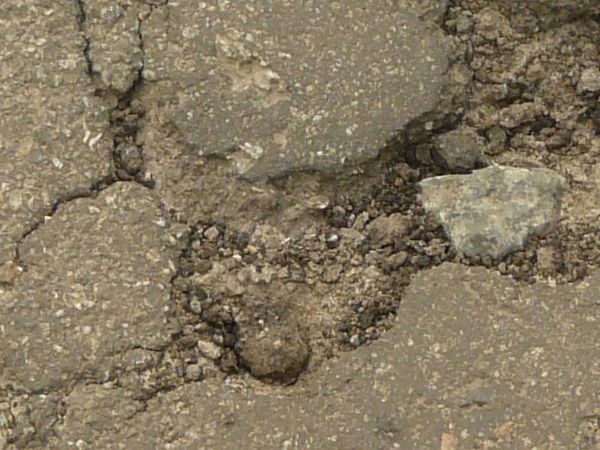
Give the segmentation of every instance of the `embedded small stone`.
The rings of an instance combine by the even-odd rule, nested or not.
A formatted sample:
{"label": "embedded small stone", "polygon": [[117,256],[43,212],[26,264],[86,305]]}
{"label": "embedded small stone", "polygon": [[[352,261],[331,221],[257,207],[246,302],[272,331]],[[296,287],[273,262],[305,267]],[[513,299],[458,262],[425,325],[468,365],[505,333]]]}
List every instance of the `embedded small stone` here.
{"label": "embedded small stone", "polygon": [[333,226],[340,228],[348,226],[348,221],[346,215],[346,210],[342,206],[338,205],[333,207],[331,211],[331,222]]}
{"label": "embedded small stone", "polygon": [[403,251],[394,254],[388,257],[384,262],[384,267],[388,270],[395,270],[402,266],[407,261],[409,256],[407,252]]}
{"label": "embedded small stone", "polygon": [[116,159],[122,169],[126,171],[130,175],[135,175],[142,169],[143,165],[143,161],[141,153],[140,148],[134,145],[128,145],[117,149]]}
{"label": "embedded small stone", "polygon": [[202,366],[199,364],[191,364],[186,367],[185,376],[186,381],[197,381],[201,379],[202,378],[203,370]]}
{"label": "embedded small stone", "polygon": [[404,236],[408,233],[411,224],[409,218],[399,213],[395,213],[388,216],[381,216],[377,218],[370,223],[366,227],[368,235],[372,240],[374,244],[380,247],[393,244],[394,240],[398,239]]}
{"label": "embedded small stone", "polygon": [[204,231],[204,237],[210,242],[216,242],[218,239],[220,234],[219,230],[215,227],[213,226]]}
{"label": "embedded small stone", "polygon": [[322,210],[328,207],[329,205],[329,200],[326,196],[322,195],[315,195],[307,199],[305,204],[308,209],[315,210]]}
{"label": "embedded small stone", "polygon": [[222,353],[222,349],[218,346],[212,342],[204,340],[199,340],[197,344],[198,349],[202,355],[211,360],[216,360],[221,357]]}
{"label": "embedded small stone", "polygon": [[195,299],[190,300],[189,305],[189,307],[192,312],[196,314],[201,314],[203,309],[202,308],[202,304],[198,300],[194,298]]}
{"label": "embedded small stone", "polygon": [[578,85],[578,91],[583,92],[588,92],[595,93],[600,91],[600,69],[592,67],[584,70],[581,75]]}
{"label": "embedded small stone", "polygon": [[339,235],[335,234],[331,234],[333,235],[328,236],[326,240],[327,247],[330,249],[332,249],[336,248],[339,244],[340,239]]}
{"label": "embedded small stone", "polygon": [[551,246],[544,246],[539,248],[536,252],[536,256],[537,262],[538,267],[541,272],[546,275],[552,275],[557,269],[559,262],[559,256],[557,253],[557,249]]}
{"label": "embedded small stone", "polygon": [[0,264],[0,286],[4,284],[5,285],[11,285],[22,271],[23,269],[14,262],[8,262],[4,264]]}

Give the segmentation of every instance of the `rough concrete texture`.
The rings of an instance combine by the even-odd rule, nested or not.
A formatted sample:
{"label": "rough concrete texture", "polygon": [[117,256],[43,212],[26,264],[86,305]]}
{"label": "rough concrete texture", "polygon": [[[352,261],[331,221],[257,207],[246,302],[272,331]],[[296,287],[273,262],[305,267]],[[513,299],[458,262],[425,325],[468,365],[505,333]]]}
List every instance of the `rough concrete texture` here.
{"label": "rough concrete texture", "polygon": [[0,306],[0,338],[5,344],[0,347],[0,387],[37,393],[44,393],[69,388],[79,381],[105,382],[111,379],[127,362],[130,353],[144,353],[158,351],[166,345],[175,331],[168,325],[170,296],[169,283],[174,273],[172,258],[176,255],[170,251],[161,213],[151,193],[142,187],[132,184],[118,184],[101,193],[97,199],[79,199],[60,207],[54,216],[24,240],[21,246],[21,259],[27,270],[16,280],[13,290],[2,291]]}
{"label": "rough concrete texture", "polygon": [[[84,407],[88,414],[69,414],[48,448],[73,448],[80,439],[79,448],[300,449],[431,449],[464,448],[559,449],[586,448],[586,420],[599,414],[600,365],[597,356],[598,327],[597,294],[600,278],[597,272],[578,285],[556,288],[543,284],[524,288],[489,270],[449,264],[418,274],[407,291],[396,325],[378,341],[323,367],[309,386],[298,387],[291,391],[267,394],[214,383],[192,384],[154,398],[136,415],[137,405],[124,401],[123,393],[113,386],[90,386],[75,391],[65,400],[69,408],[99,399],[94,408]],[[456,445],[443,447],[449,440]]]}
{"label": "rough concrete texture", "polygon": [[[185,143],[198,155],[220,155],[235,159],[239,173],[251,178],[276,175],[299,169],[338,170],[347,163],[364,161],[375,157],[388,141],[411,119],[430,109],[436,104],[447,64],[441,33],[402,8],[394,8],[377,1],[328,2],[317,4],[292,1],[270,2],[205,2],[181,1],[169,3],[154,13],[142,26],[146,54],[143,77],[152,83],[148,95],[155,98],[160,112],[159,121],[176,129]],[[163,153],[149,153],[147,158],[159,167]]]}
{"label": "rough concrete texture", "polygon": [[0,160],[0,266],[15,258],[16,243],[62,200],[88,192],[93,184],[109,175],[111,141],[108,130],[108,112],[99,99],[93,96],[94,87],[87,72],[88,67],[84,54],[85,42],[79,32],[76,19],[78,12],[76,1],[62,0],[50,3],[43,1],[20,2],[11,0],[0,2],[0,26],[3,31],[0,37]]}
{"label": "rough concrete texture", "polygon": [[555,173],[546,169],[521,169],[497,166],[492,166],[466,175],[449,175],[423,180],[420,184],[421,190],[420,199],[426,210],[442,224],[457,250],[469,256],[487,256],[497,259],[523,247],[529,238],[548,230],[558,219],[560,211],[560,202],[565,186],[565,180]]}

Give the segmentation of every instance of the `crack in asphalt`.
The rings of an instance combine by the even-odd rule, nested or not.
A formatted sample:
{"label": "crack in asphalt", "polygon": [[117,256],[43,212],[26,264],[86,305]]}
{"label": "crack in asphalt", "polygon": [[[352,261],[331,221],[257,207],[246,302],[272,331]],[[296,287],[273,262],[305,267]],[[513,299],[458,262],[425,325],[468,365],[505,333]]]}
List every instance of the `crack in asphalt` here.
{"label": "crack in asphalt", "polygon": [[78,11],[76,17],[77,22],[80,32],[85,43],[85,46],[83,52],[87,65],[87,72],[89,76],[93,78],[93,63],[90,56],[90,49],[91,43],[90,39],[86,36],[85,29],[85,25],[87,21],[87,13],[85,7],[85,0],[75,0]]}
{"label": "crack in asphalt", "polygon": [[[142,56],[142,62],[137,71],[135,79],[129,89],[123,94],[117,97],[118,102],[111,114],[111,126],[114,138],[113,142],[112,161],[116,171],[116,176],[123,181],[133,181],[151,189],[155,186],[151,177],[145,170],[143,144],[138,144],[138,136],[141,128],[141,124],[147,112],[144,107],[138,110],[134,109],[134,103],[137,99],[144,84],[145,55],[144,40],[142,29],[144,19],[138,18],[136,31],[139,41],[139,46]],[[123,160],[120,152],[124,150],[125,146],[134,146],[141,161],[140,168],[130,169]],[[128,111],[134,116],[132,122],[127,121],[129,115],[125,116]],[[154,10],[153,7],[146,19],[150,17]]]}
{"label": "crack in asphalt", "polygon": [[[92,182],[88,188],[82,189],[66,194],[55,200],[47,210],[41,212],[42,217],[22,233],[16,244],[16,254],[14,262],[21,267],[25,267],[22,261],[19,250],[25,239],[33,233],[50,218],[54,215],[61,205],[81,198],[93,198],[107,188],[120,181],[127,182],[136,182],[147,188],[153,189],[154,185],[152,180],[144,179],[143,175],[131,177],[127,176],[115,169],[115,172],[103,176]],[[91,40],[86,34],[87,21],[86,0],[75,0],[77,9],[76,19],[81,36],[85,44],[83,54],[87,67],[87,72],[93,84],[95,84],[94,64],[90,54]],[[137,76],[129,90],[116,98],[118,102],[111,114],[130,108],[144,82],[143,74],[145,57],[141,66],[138,70]],[[144,56],[144,43],[142,29],[143,20],[138,19],[138,28],[137,32],[140,40],[140,48]],[[113,143],[113,149],[110,162],[113,169],[118,166],[116,151],[116,138]],[[133,133],[129,133],[125,138],[135,142],[140,127],[138,122]],[[115,135],[116,129],[119,125],[118,120],[111,117],[109,130]],[[150,15],[155,10],[169,3],[169,0],[165,0],[165,3],[150,5],[151,10]],[[108,93],[96,90],[95,96],[102,97]],[[143,160],[142,145],[137,145],[141,155]],[[146,111],[142,111],[138,119],[139,123]]]}
{"label": "crack in asphalt", "polygon": [[[41,212],[41,217],[23,233],[16,242],[14,263],[24,271],[28,271],[22,257],[21,248],[26,239],[53,217],[60,207],[72,201],[80,199],[97,197],[100,192],[119,182],[132,182],[137,183],[149,189],[153,189],[155,183],[144,174],[143,146],[136,143],[137,135],[140,129],[140,124],[146,112],[144,109],[138,111],[135,122],[128,133],[119,133],[122,124],[118,115],[130,109],[144,83],[143,76],[145,57],[142,27],[144,19],[139,18],[137,31],[142,58],[142,64],[131,87],[124,93],[117,96],[117,105],[111,112],[109,131],[113,136],[113,148],[110,154],[110,173],[102,176],[90,184],[88,188],[80,189],[57,198],[47,210]],[[103,385],[114,382],[126,373],[152,371],[159,367],[165,358],[166,352],[176,344],[177,340],[175,335],[164,348],[152,348],[142,345],[135,345],[127,351],[142,350],[159,354],[156,363],[144,370],[126,369],[116,371],[110,377],[101,380],[82,377],[68,387],[34,392],[27,391],[11,385],[2,386],[0,390],[1,396],[21,398],[36,395],[58,394],[61,398],[58,414],[48,430],[51,435],[55,435],[57,426],[63,422],[68,410],[66,400],[80,383]],[[81,36],[84,43],[83,52],[88,74],[93,85],[97,85],[98,74],[94,72],[94,62],[90,54],[92,41],[87,35],[87,22],[88,18],[85,0],[75,0],[77,10],[76,19]],[[142,162],[142,168],[131,176],[123,169],[118,153],[119,147],[126,142],[137,146]],[[134,415],[145,412],[149,403],[157,394],[175,389],[179,384],[167,383],[155,386],[138,399],[140,406]],[[170,0],[166,0],[162,3],[150,5],[150,13],[146,19],[157,9],[168,4]],[[97,88],[94,95],[98,97],[103,97],[111,93]],[[173,291],[173,283],[180,273],[176,273],[169,281],[171,296]],[[37,439],[38,429],[27,439],[31,443]],[[14,423],[16,419],[9,408],[6,412]],[[163,202],[158,199],[161,211],[166,212]],[[191,245],[191,241],[182,249],[182,255]]]}
{"label": "crack in asphalt", "polygon": [[37,230],[45,223],[50,220],[62,205],[78,199],[95,197],[100,192],[119,181],[109,174],[100,178],[91,184],[89,188],[73,192],[60,197],[54,201],[48,210],[41,212],[42,217],[27,229],[16,242],[16,254],[14,262],[25,270],[27,269],[21,257],[20,248],[26,239]]}

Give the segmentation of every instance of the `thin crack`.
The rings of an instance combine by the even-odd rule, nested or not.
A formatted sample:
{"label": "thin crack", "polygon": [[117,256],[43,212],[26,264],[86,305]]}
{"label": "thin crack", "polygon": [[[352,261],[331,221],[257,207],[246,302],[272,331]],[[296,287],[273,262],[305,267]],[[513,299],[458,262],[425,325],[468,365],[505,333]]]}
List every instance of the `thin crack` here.
{"label": "thin crack", "polygon": [[93,68],[93,62],[90,56],[91,41],[87,35],[86,29],[87,23],[87,13],[85,7],[85,0],[75,0],[78,11],[76,17],[77,22],[79,30],[85,43],[83,51],[84,57],[86,61],[87,67],[87,72],[93,82],[94,75]]}
{"label": "thin crack", "polygon": [[[148,188],[153,188],[154,184],[149,173],[145,169],[143,154],[143,146],[137,143],[137,139],[140,128],[140,123],[146,113],[144,109],[134,104],[143,85],[144,81],[143,75],[145,60],[145,53],[142,29],[143,19],[138,19],[137,35],[139,40],[139,45],[142,55],[142,63],[138,69],[134,80],[131,86],[126,92],[117,94],[113,89],[100,89],[98,81],[99,74],[95,72],[93,59],[90,53],[92,42],[88,34],[88,16],[86,8],[86,0],[75,0],[78,12],[76,17],[79,29],[85,44],[83,52],[87,65],[87,72],[92,82],[96,86],[95,95],[99,97],[116,96],[118,105],[111,111],[110,130],[113,136],[113,147],[110,157],[115,179],[136,182]],[[168,4],[168,0],[163,3],[155,5],[150,5],[150,12],[149,17],[156,8]]]}
{"label": "thin crack", "polygon": [[25,271],[27,270],[26,264],[22,260],[20,248],[26,239],[35,232],[44,224],[51,219],[61,206],[72,201],[85,198],[95,198],[99,193],[119,181],[111,175],[107,175],[92,183],[88,189],[82,189],[64,195],[55,200],[48,210],[41,213],[42,217],[30,226],[20,237],[15,244],[15,258],[14,262]]}
{"label": "thin crack", "polygon": [[[154,182],[150,174],[145,167],[143,144],[138,143],[138,137],[141,128],[141,124],[147,112],[140,102],[136,102],[145,82],[144,77],[145,61],[146,57],[142,27],[144,19],[139,18],[136,31],[139,42],[139,49],[142,55],[142,61],[132,85],[125,93],[118,97],[117,107],[113,111],[111,115],[111,126],[114,135],[112,156],[116,174],[118,178],[124,181],[134,181],[150,189],[154,188]],[[152,6],[150,12],[146,19],[151,15],[154,10]]]}

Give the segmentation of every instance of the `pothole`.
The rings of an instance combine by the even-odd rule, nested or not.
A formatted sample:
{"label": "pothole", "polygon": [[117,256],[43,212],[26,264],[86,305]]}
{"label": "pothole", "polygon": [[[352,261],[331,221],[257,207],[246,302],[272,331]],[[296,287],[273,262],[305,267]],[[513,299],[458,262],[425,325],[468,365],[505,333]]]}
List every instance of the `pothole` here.
{"label": "pothole", "polygon": [[[370,188],[350,190],[340,181],[321,186],[326,193],[309,196],[298,203],[305,179],[298,184],[294,178],[279,181],[278,192],[285,193],[279,203],[292,205],[280,212],[281,228],[264,221],[242,231],[217,223],[196,223],[192,234],[189,247],[179,263],[179,276],[174,282],[174,296],[183,331],[179,344],[185,348],[183,357],[195,366],[199,361],[214,360],[225,372],[232,373],[247,370],[262,380],[292,383],[304,369],[313,370],[323,361],[342,351],[352,349],[376,339],[391,323],[399,305],[402,290],[416,271],[453,259],[453,254],[441,228],[430,223],[416,202],[416,181],[427,175],[401,161],[389,162],[358,178],[371,184]],[[348,185],[357,182],[352,177],[347,180]]]}
{"label": "pothole", "polygon": [[[528,240],[525,247],[497,260],[489,257],[466,257],[456,252],[439,224],[429,218],[417,200],[418,182],[429,177],[452,173],[466,173],[495,162],[516,167],[545,167],[556,171],[568,179],[571,195],[578,195],[593,179],[588,165],[596,163],[598,139],[594,130],[594,94],[587,91],[575,74],[559,69],[561,58],[578,58],[580,70],[593,61],[591,41],[569,23],[561,25],[562,49],[553,36],[515,22],[519,35],[506,34],[511,25],[496,2],[461,2],[450,7],[444,25],[454,46],[447,93],[436,110],[410,124],[397,143],[384,150],[379,159],[334,180],[307,172],[273,180],[268,188],[258,186],[247,190],[263,191],[264,196],[243,193],[247,203],[265,209],[254,217],[245,210],[231,211],[217,204],[190,225],[194,226],[189,246],[179,263],[179,276],[174,280],[173,295],[183,330],[179,343],[183,360],[197,372],[199,367],[218,367],[226,374],[249,372],[264,381],[288,384],[309,375],[326,359],[376,340],[390,326],[401,309],[402,294],[413,274],[446,262],[488,267],[527,284],[546,279],[559,284],[580,280],[600,261],[598,228],[590,216],[578,217],[580,210],[572,208],[573,201],[567,200],[563,217],[550,231]],[[573,89],[561,90],[537,76],[544,67],[557,69],[557,78],[572,83]],[[231,162],[212,159],[195,174],[209,179]],[[227,181],[206,181],[204,196],[220,196]],[[535,58],[536,36],[547,41],[542,55]],[[573,114],[563,114],[560,105],[574,103]],[[598,25],[584,21],[593,34]],[[469,150],[457,156],[452,147]],[[254,357],[244,356],[249,344]],[[509,70],[513,79],[501,79]]]}
{"label": "pothole", "polygon": [[[180,260],[172,294],[183,330],[174,349],[184,378],[197,381],[217,366],[226,374],[248,372],[265,381],[287,384],[295,382],[302,373],[314,371],[325,359],[376,340],[393,322],[400,309],[402,293],[413,274],[448,261],[493,268],[520,281],[530,283],[549,277],[558,283],[577,281],[600,260],[595,250],[599,232],[587,221],[561,221],[556,228],[541,237],[530,239],[525,247],[500,259],[467,257],[457,254],[440,225],[429,218],[417,200],[418,181],[447,173],[466,173],[496,161],[512,166],[547,167],[560,171],[572,182],[577,175],[582,146],[593,145],[593,96],[583,84],[571,92],[580,102],[575,118],[560,116],[547,101],[552,96],[541,80],[526,84],[537,72],[517,67],[521,53],[530,67],[555,66],[553,50],[558,45],[549,36],[545,59],[531,56],[535,44],[526,26],[512,42],[506,18],[492,1],[488,6],[466,2],[449,7],[444,26],[453,45],[447,90],[437,109],[410,123],[399,139],[376,160],[334,180],[306,172],[276,179],[266,186],[230,181],[241,188],[240,198],[225,206],[237,193],[228,186],[232,161],[199,157],[203,164],[194,164],[195,176],[202,182],[202,196],[210,206],[200,214],[172,211],[175,220],[192,227],[188,245]],[[140,128],[145,121],[143,66],[131,88],[118,97],[110,119],[114,135],[113,159],[117,178],[153,186],[151,174],[144,167],[143,144]],[[573,30],[564,30],[567,45],[574,45]],[[579,47],[569,47],[576,54],[587,52],[586,41]],[[565,131],[571,122],[579,125],[579,134]],[[498,79],[505,70],[512,71],[513,80]],[[490,50],[499,50],[500,57],[491,57]],[[583,154],[581,161],[587,162],[591,155]]]}
{"label": "pothole", "polygon": [[[377,340],[394,322],[394,317],[401,312],[402,293],[415,273],[448,262],[492,268],[519,281],[530,283],[550,277],[559,283],[582,279],[588,266],[595,264],[593,232],[581,242],[581,231],[574,234],[563,223],[549,233],[529,241],[525,248],[501,259],[471,258],[457,254],[441,227],[428,216],[417,199],[419,181],[444,173],[447,169],[437,166],[411,166],[403,152],[396,151],[361,169],[359,173],[331,181],[316,175],[304,174],[274,181],[275,190],[282,195],[275,227],[271,219],[256,223],[245,231],[228,227],[226,223],[197,222],[193,228],[188,247],[178,264],[178,275],[173,284],[173,297],[183,333],[177,343],[184,368],[191,367],[191,372],[212,371],[215,365],[226,374],[251,373],[263,381],[287,384],[309,375],[327,359]],[[317,195],[306,195],[306,186],[312,183],[319,187]],[[576,247],[589,248],[587,253],[577,252]],[[250,346],[252,357],[247,357],[246,346]]]}
{"label": "pothole", "polygon": [[[178,163],[191,169],[169,173],[172,178],[190,175],[195,211],[167,209],[186,244],[171,282],[172,306],[182,329],[168,348],[155,351],[147,366],[114,374],[109,383],[128,392],[145,408],[154,395],[211,377],[247,378],[248,374],[264,382],[285,385],[306,380],[328,359],[376,341],[402,313],[402,296],[413,275],[448,261],[487,267],[527,284],[547,278],[559,284],[580,280],[600,263],[597,195],[600,190],[598,119],[598,17],[579,14],[552,22],[552,28],[526,5],[506,6],[495,0],[454,1],[444,19],[452,53],[448,94],[435,111],[411,123],[398,144],[383,152],[379,159],[333,179],[312,173],[298,173],[263,184],[244,183],[230,174],[238,172],[232,160],[196,157],[181,140],[169,149],[170,139],[161,143],[165,151],[182,152]],[[568,179],[572,196],[565,204],[565,215],[552,231],[529,240],[525,247],[501,259],[464,257],[456,253],[440,225],[429,218],[417,200],[417,185],[423,179],[448,173],[466,173],[494,162],[517,167],[546,167],[558,172]],[[138,67],[132,86],[117,93],[100,86],[97,95],[112,103],[113,174],[85,191],[61,199],[53,207],[80,196],[91,196],[117,180],[135,181],[151,188],[155,186],[144,159],[144,137],[139,133],[151,111],[140,92],[144,88],[143,67]],[[51,407],[27,398],[26,407],[0,399],[0,447],[10,438],[5,431],[19,426],[12,412],[27,419],[17,432],[25,441],[47,438],[39,429],[54,431],[57,423],[36,423],[36,415],[61,418],[64,414],[59,395],[49,397]],[[598,416],[583,418],[577,436],[581,446],[591,448],[598,443]],[[263,78],[270,82],[277,78],[252,67],[250,73],[251,83],[264,88]],[[275,143],[285,148],[287,144],[286,132],[276,134]],[[6,266],[0,280],[14,278],[13,266]],[[169,0],[146,1],[150,12]],[[86,50],[91,78],[95,79],[88,40]],[[456,155],[447,145],[462,146],[470,151]],[[235,88],[246,89],[245,81],[232,76]],[[144,53],[140,18],[136,32]],[[168,138],[177,141],[176,130],[167,130]],[[176,187],[168,195],[187,195]],[[85,23],[84,1],[78,1]]]}

